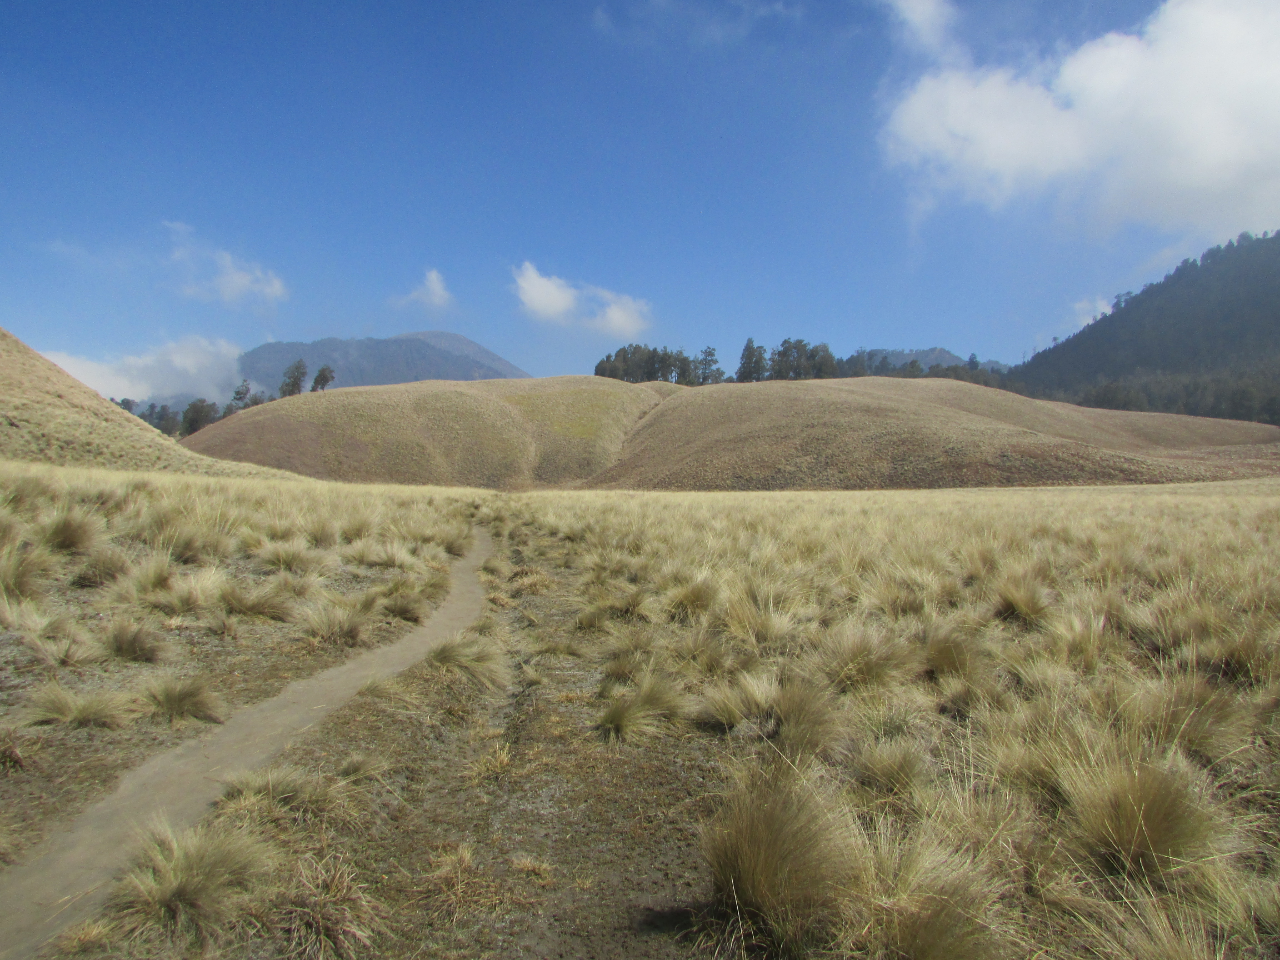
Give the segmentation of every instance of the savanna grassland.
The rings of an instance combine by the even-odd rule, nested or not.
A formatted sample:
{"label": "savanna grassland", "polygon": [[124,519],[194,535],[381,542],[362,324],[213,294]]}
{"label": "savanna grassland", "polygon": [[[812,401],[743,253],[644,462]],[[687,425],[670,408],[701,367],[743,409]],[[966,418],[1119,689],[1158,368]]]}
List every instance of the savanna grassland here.
{"label": "savanna grassland", "polygon": [[463,497],[422,489],[347,488],[308,481],[232,480],[0,464],[0,761],[0,852],[11,862],[58,823],[110,790],[122,772],[243,706],[271,696],[286,684],[402,634],[407,625],[423,620],[449,589],[449,560],[470,544],[470,505]]}
{"label": "savanna grassland", "polygon": [[[202,720],[177,719],[147,691],[162,676],[203,676],[234,710],[236,691],[217,688],[261,657],[254,697],[268,693],[282,661],[295,676],[342,655],[344,639],[310,627],[364,610],[366,638],[395,630],[395,604],[437,596],[445,553],[461,551],[472,521],[490,530],[496,551],[482,568],[490,612],[397,679],[371,685],[267,769],[228,779],[224,798],[197,828],[154,832],[98,920],[72,931],[54,950],[151,957],[200,948],[234,956],[896,957],[1264,957],[1280,949],[1277,860],[1280,728],[1280,488],[1272,481],[1158,487],[749,494],[547,492],[516,495],[183,479],[13,469],[5,476],[8,572],[24,556],[47,557],[23,595],[9,592],[7,645],[19,689],[6,688],[7,753],[1,787],[20,797],[28,778],[65,776],[90,754],[124,766]],[[108,653],[108,624],[126,616],[161,633],[173,659],[159,667]],[[222,545],[184,562],[169,545],[184,503],[206,504],[196,541]],[[49,691],[117,697],[111,723],[82,722]],[[236,590],[282,596],[295,612],[279,623],[227,605]],[[71,586],[97,552],[115,550],[129,562],[101,586]],[[97,532],[92,543],[59,547],[53,521],[72,513]],[[202,603],[176,614],[146,598],[188,592],[207,577]],[[154,585],[141,572],[167,562],[171,580]],[[55,615],[72,623],[64,634],[32,626]],[[310,558],[277,573],[280,552]]]}

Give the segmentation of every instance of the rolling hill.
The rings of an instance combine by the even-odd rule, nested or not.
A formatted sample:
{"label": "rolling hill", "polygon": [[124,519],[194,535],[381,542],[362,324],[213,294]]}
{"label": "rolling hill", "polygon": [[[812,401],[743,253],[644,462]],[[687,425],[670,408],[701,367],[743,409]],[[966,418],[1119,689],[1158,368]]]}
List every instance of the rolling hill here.
{"label": "rolling hill", "polygon": [[192,450],[329,479],[514,488],[548,486],[689,490],[858,489],[1191,481],[1280,473],[1280,427],[1168,415],[1105,411],[1037,400],[957,381],[876,378],[680,387],[669,384],[631,384],[602,377],[567,377],[463,383],[436,381],[305,394],[238,413],[182,441]]}
{"label": "rolling hill", "polygon": [[507,378],[529,378],[528,374],[501,357],[462,335],[443,331],[426,331],[385,338],[344,339],[330,338],[312,342],[277,342],[264,344],[241,355],[238,362],[242,376],[269,390],[277,388],[286,367],[301,357],[311,373],[328,364],[336,371],[335,387],[385,385],[426,380],[477,380]]}
{"label": "rolling hill", "polygon": [[216,476],[265,476],[269,471],[247,465],[214,459],[194,453],[99,395],[0,328],[0,458],[63,465],[180,472]]}

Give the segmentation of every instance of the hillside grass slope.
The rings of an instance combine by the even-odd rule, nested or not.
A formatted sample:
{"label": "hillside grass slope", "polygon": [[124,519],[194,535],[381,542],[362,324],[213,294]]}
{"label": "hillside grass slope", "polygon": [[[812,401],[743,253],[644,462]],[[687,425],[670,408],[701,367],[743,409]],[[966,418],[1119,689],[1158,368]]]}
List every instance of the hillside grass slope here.
{"label": "hillside grass slope", "polygon": [[47,463],[62,466],[84,466],[147,471],[160,471],[226,477],[267,477],[274,472],[204,456],[192,452],[101,396],[0,328],[0,459]]}
{"label": "hillside grass slope", "polygon": [[182,441],[194,451],[333,480],[425,484],[462,484],[504,489],[559,486],[685,490],[864,489],[1196,481],[1270,475],[1280,466],[1280,428],[1261,424],[1091,409],[1043,401],[957,381],[878,378],[718,385],[694,389],[665,384],[630,384],[606,378],[573,376],[544,379],[420,383],[306,394],[242,412]]}
{"label": "hillside grass slope", "polygon": [[591,477],[615,462],[636,421],[662,400],[657,391],[589,375],[526,380],[434,381],[303,394],[241,412],[183,440],[187,448],[207,455],[280,468],[323,479],[374,482],[479,486],[492,488],[563,484]]}

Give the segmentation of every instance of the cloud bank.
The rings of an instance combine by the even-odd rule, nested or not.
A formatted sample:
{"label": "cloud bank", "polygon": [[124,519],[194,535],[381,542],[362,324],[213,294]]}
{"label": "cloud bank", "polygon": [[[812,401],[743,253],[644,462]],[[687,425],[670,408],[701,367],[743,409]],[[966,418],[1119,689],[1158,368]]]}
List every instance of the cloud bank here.
{"label": "cloud bank", "polygon": [[147,353],[106,362],[96,361],[59,352],[46,352],[42,355],[82,382],[106,397],[141,400],[185,394],[191,394],[219,402],[227,400],[242,378],[238,369],[238,359],[243,351],[236,345],[224,340],[209,340],[193,336],[167,344]]}
{"label": "cloud bank", "polygon": [[1107,223],[1135,222],[1171,229],[1193,228],[1212,234],[1272,228],[1280,222],[1280,4],[1273,0],[1166,0],[1135,34],[1112,32],[1033,68],[965,64],[949,34],[955,11],[946,0],[888,0],[918,45],[933,54],[934,63],[893,106],[881,139],[890,161],[915,171],[925,206],[949,192],[996,210],[1018,198],[1049,194],[1084,204]]}
{"label": "cloud bank", "polygon": [[591,285],[574,285],[558,277],[541,274],[531,262],[525,261],[520,268],[513,268],[517,294],[525,311],[537,319],[565,326],[576,325],[595,329],[615,337],[632,338],[649,327],[651,306],[647,301]]}

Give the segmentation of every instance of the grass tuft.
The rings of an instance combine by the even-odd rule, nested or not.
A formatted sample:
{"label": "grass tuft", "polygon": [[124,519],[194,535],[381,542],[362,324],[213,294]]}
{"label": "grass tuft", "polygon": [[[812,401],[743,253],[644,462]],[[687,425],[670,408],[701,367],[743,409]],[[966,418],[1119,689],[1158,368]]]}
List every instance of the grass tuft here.
{"label": "grass tuft", "polygon": [[272,924],[285,942],[288,957],[304,960],[327,960],[333,956],[342,960],[353,960],[371,948],[373,937],[384,927],[380,916],[383,909],[357,881],[355,868],[337,853],[321,857],[307,854],[296,863],[292,884],[272,911]]}
{"label": "grass tuft", "polygon": [[494,638],[460,633],[436,645],[426,657],[426,661],[442,669],[454,672],[469,679],[478,686],[491,690],[504,689],[512,683],[512,672],[505,651]]}
{"label": "grass tuft", "polygon": [[135,866],[124,876],[110,897],[110,907],[128,933],[137,935],[159,930],[172,936],[190,936],[205,941],[217,939],[253,902],[254,890],[270,871],[274,858],[271,848],[247,832],[214,821],[177,834],[167,827],[157,827],[147,836]]}
{"label": "grass tuft", "polygon": [[597,725],[606,738],[612,740],[629,740],[652,735],[658,732],[668,723],[679,719],[688,713],[687,699],[676,680],[655,671],[647,671],[638,677],[635,692],[618,697],[604,711]]}
{"label": "grass tuft", "polygon": [[112,729],[124,726],[131,716],[132,708],[129,698],[121,694],[107,691],[92,691],[81,694],[68,690],[55,682],[36,689],[31,696],[32,711],[27,722],[31,725],[62,723],[72,727],[100,727]]}
{"label": "grass tuft", "polygon": [[158,719],[166,719],[173,725],[187,718],[213,723],[222,723],[224,718],[224,708],[220,698],[209,688],[207,681],[200,678],[186,678],[175,676],[157,678],[146,686],[143,693],[143,698],[151,717]]}
{"label": "grass tuft", "polygon": [[792,953],[830,933],[840,918],[843,892],[854,870],[855,829],[830,789],[811,771],[802,771],[779,761],[751,769],[737,784],[703,832],[702,847],[711,869],[715,899],[726,917],[747,923],[758,938],[784,952]]}

